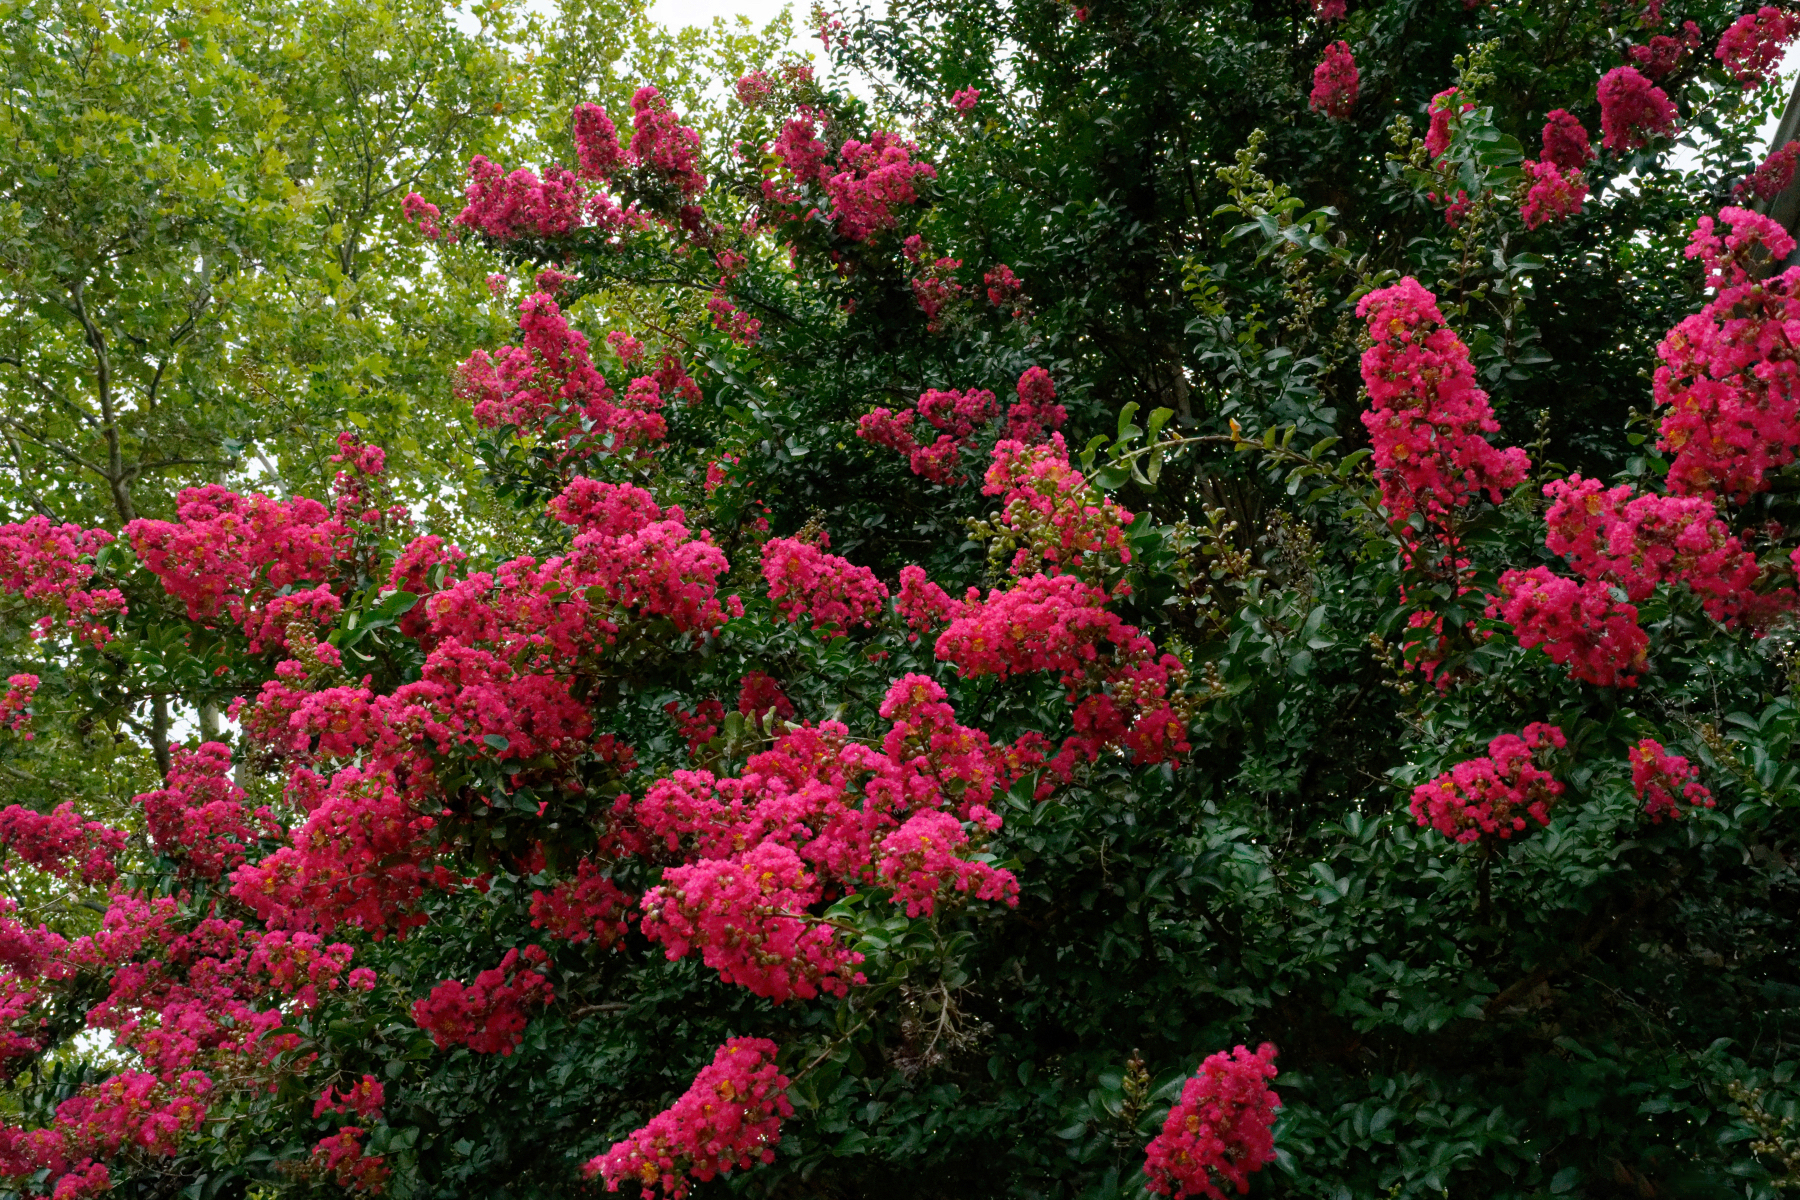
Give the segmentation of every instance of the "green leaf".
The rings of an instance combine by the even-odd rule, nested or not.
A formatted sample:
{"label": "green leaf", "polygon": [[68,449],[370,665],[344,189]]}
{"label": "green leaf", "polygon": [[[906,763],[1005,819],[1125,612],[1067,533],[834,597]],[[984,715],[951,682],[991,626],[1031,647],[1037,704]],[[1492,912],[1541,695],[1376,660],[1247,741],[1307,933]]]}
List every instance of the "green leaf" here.
{"label": "green leaf", "polygon": [[1116,442],[1122,444],[1126,443],[1131,439],[1128,435],[1142,434],[1142,430],[1132,423],[1132,418],[1139,409],[1140,405],[1134,401],[1124,405],[1119,414],[1117,426]]}

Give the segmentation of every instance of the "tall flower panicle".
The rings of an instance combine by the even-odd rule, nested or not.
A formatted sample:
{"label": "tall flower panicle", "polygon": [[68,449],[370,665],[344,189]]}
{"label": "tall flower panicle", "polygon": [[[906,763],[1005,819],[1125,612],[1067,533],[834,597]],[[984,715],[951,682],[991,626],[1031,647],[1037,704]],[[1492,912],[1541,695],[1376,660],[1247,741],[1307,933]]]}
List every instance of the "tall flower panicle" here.
{"label": "tall flower panicle", "polygon": [[676,188],[682,197],[691,198],[705,189],[705,179],[699,170],[700,137],[696,130],[682,125],[665,97],[654,87],[642,86],[632,96],[633,133],[627,152],[628,160]]}
{"label": "tall flower panicle", "polygon": [[1055,402],[1057,394],[1054,382],[1048,371],[1040,366],[1031,366],[1022,373],[1014,388],[1018,400],[1007,411],[1007,438],[1030,445],[1043,441],[1062,427],[1067,416],[1065,407]]}
{"label": "tall flower panicle", "polygon": [[1148,1144],[1144,1169],[1151,1193],[1175,1197],[1202,1196],[1212,1200],[1227,1200],[1222,1183],[1242,1194],[1249,1190],[1249,1177],[1275,1158],[1272,1128],[1281,1100],[1267,1084],[1276,1074],[1274,1045],[1265,1043],[1253,1054],[1242,1045],[1207,1056],[1195,1076],[1187,1080],[1160,1133]]}
{"label": "tall flower panicle", "polygon": [[611,181],[624,165],[626,160],[614,123],[598,104],[584,103],[575,106],[571,115],[579,174],[585,179]]}
{"label": "tall flower panicle", "polygon": [[1602,114],[1603,146],[1610,151],[1622,153],[1647,146],[1653,139],[1673,133],[1677,112],[1666,94],[1634,67],[1620,66],[1606,73],[1599,82],[1597,92]]}
{"label": "tall flower panicle", "polygon": [[1453,124],[1463,113],[1473,109],[1473,104],[1463,100],[1459,88],[1452,87],[1433,96],[1428,106],[1429,123],[1424,145],[1433,159],[1441,157],[1451,144]]}
{"label": "tall flower panicle", "polygon": [[1432,295],[1409,276],[1396,285],[1369,293],[1358,303],[1357,314],[1366,318],[1372,344],[1362,357],[1362,374],[1372,407],[1360,417],[1370,435],[1383,501],[1397,527],[1418,511],[1429,520],[1442,519],[1484,491],[1496,503],[1525,477],[1530,462],[1521,448],[1496,449],[1483,435],[1499,430],[1485,392],[1476,385],[1474,368],[1466,345],[1447,327]]}
{"label": "tall flower panicle", "polygon": [[1584,169],[1594,158],[1588,133],[1575,116],[1563,109],[1556,109],[1549,113],[1542,131],[1542,161],[1553,164],[1564,171],[1578,171]]}
{"label": "tall flower panicle", "polygon": [[1774,221],[1748,210],[1727,207],[1718,214],[1730,231],[1721,238],[1712,217],[1701,217],[1686,254],[1703,262],[1714,298],[1675,326],[1659,346],[1653,385],[1655,400],[1668,410],[1661,422],[1659,448],[1673,452],[1667,487],[1676,495],[1721,496],[1740,502],[1769,487],[1768,474],[1792,462],[1800,445],[1800,366],[1788,333],[1800,319],[1800,269],[1760,278],[1767,262],[1781,263],[1794,250],[1794,239]]}
{"label": "tall flower panicle", "polygon": [[1347,119],[1355,107],[1359,86],[1359,73],[1348,43],[1340,41],[1328,46],[1322,59],[1315,69],[1309,103],[1312,110],[1336,119]]}

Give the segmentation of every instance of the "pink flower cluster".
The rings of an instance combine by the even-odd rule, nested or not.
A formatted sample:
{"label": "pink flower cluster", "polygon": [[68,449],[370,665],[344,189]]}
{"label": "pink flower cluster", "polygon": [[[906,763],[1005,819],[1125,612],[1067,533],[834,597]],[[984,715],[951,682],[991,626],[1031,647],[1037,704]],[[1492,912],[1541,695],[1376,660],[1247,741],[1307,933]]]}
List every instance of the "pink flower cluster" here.
{"label": "pink flower cluster", "polygon": [[706,304],[715,328],[729,337],[737,344],[747,346],[756,344],[760,339],[762,321],[738,309],[723,286],[726,281],[722,280]]}
{"label": "pink flower cluster", "polygon": [[1125,535],[1133,515],[1091,486],[1083,474],[1070,463],[1060,434],[1053,434],[1050,441],[1033,446],[1009,439],[997,443],[983,485],[983,495],[1001,497],[1000,522],[1020,544],[1010,566],[1015,576],[1042,569],[1092,574],[1130,563],[1133,557]]}
{"label": "pink flower cluster", "polygon": [[571,112],[572,136],[576,151],[578,174],[584,179],[611,182],[627,163],[625,153],[620,144],[615,124],[600,106],[592,103],[583,103],[575,106]]}
{"label": "pink flower cluster", "polygon": [[1024,284],[1008,264],[999,263],[983,274],[983,281],[989,302],[996,307],[1003,308],[1014,304],[1013,317],[1024,316],[1024,309],[1016,304],[1024,297]]}
{"label": "pink flower cluster", "polygon": [[896,224],[893,208],[918,202],[918,181],[937,178],[934,165],[916,158],[918,146],[886,131],[875,130],[867,143],[852,139],[841,144],[835,171],[826,166],[828,148],[816,138],[819,115],[803,107],[800,116],[788,121],[769,149],[786,171],[786,180],[768,179],[764,182],[765,197],[785,204],[800,199],[799,186],[815,185],[830,203],[829,218],[839,235],[854,242],[869,242]]}
{"label": "pink flower cluster", "polygon": [[1339,41],[1328,46],[1322,59],[1313,72],[1313,85],[1309,100],[1310,109],[1335,119],[1347,119],[1356,105],[1359,86],[1359,75],[1355,61],[1347,42]]}
{"label": "pink flower cluster", "polygon": [[904,905],[909,917],[932,914],[941,896],[953,890],[984,900],[998,900],[1016,906],[1019,887],[1012,873],[957,854],[970,840],[954,814],[935,809],[917,812],[882,841],[876,864],[877,879],[892,890],[893,902]]}
{"label": "pink flower cluster", "polygon": [[1659,346],[1653,385],[1656,402],[1669,408],[1661,424],[1659,448],[1675,452],[1668,476],[1668,489],[1677,495],[1724,496],[1740,502],[1768,487],[1766,474],[1793,461],[1800,442],[1800,368],[1788,332],[1800,318],[1800,269],[1759,279],[1753,270],[1764,257],[1779,264],[1794,248],[1794,239],[1772,220],[1744,209],[1726,207],[1719,214],[1731,231],[1721,239],[1711,217],[1701,217],[1686,254],[1703,262],[1715,297],[1672,329]]}
{"label": "pink flower cluster", "polygon": [[1547,548],[1566,557],[1578,575],[1588,581],[1602,580],[1622,587],[1629,601],[1643,602],[1659,583],[1683,582],[1704,598],[1707,611],[1717,619],[1727,619],[1742,608],[1759,573],[1757,561],[1727,529],[1712,502],[1698,497],[1635,495],[1625,484],[1606,490],[1599,481],[1576,476],[1546,485],[1544,494],[1554,501],[1547,515]]}
{"label": "pink flower cluster", "polygon": [[[391,926],[402,930],[424,922],[423,915],[410,911],[432,876],[426,865],[434,853],[427,840],[437,821],[417,814],[383,774],[350,768],[336,773],[325,786],[303,775],[295,781],[317,789],[305,799],[310,815],[288,845],[233,872],[231,892],[270,927],[315,928],[329,932],[341,924],[357,925],[380,935]],[[333,698],[349,702],[325,719],[333,723],[356,715],[366,722],[372,715],[353,693]],[[343,734],[367,733],[368,726],[344,729]]]}
{"label": "pink flower cluster", "polygon": [[382,1192],[390,1175],[384,1156],[366,1156],[361,1140],[366,1131],[356,1126],[342,1126],[337,1132],[322,1139],[313,1149],[311,1166],[324,1177],[343,1189],[378,1194]]}
{"label": "pink flower cluster", "polygon": [[888,590],[868,568],[860,567],[813,544],[790,538],[775,538],[764,545],[762,553],[762,572],[769,589],[769,596],[779,612],[792,623],[810,615],[814,631],[832,629],[830,636],[843,636],[852,625],[868,625],[888,599]]}
{"label": "pink flower cluster", "polygon": [[775,841],[761,841],[740,855],[708,859],[664,871],[664,883],[643,897],[645,935],[664,945],[669,959],[681,958],[696,948],[724,982],[736,984],[778,1003],[791,998],[811,999],[822,991],[842,997],[850,984],[864,981],[855,968],[862,958],[842,945],[831,926],[801,916],[822,894],[818,880],[792,848]]}
{"label": "pink flower cluster", "polygon": [[1647,668],[1648,637],[1638,623],[1636,606],[1614,599],[1613,586],[1599,579],[1580,584],[1540,566],[1525,570],[1508,570],[1500,577],[1500,596],[1490,598],[1487,615],[1507,621],[1521,646],[1528,649],[1543,645],[1552,662],[1568,666],[1572,678],[1605,687],[1631,687]]}
{"label": "pink flower cluster", "polygon": [[961,606],[938,585],[930,580],[923,568],[916,565],[902,567],[900,574],[900,586],[896,601],[897,612],[914,632],[909,640],[916,641],[919,635],[943,627],[959,610]]}
{"label": "pink flower cluster", "polygon": [[1698,773],[1685,757],[1670,754],[1654,739],[1644,738],[1631,748],[1629,754],[1634,788],[1639,799],[1644,801],[1644,811],[1658,824],[1665,818],[1678,819],[1684,812],[1698,807],[1713,808],[1716,803],[1709,790],[1696,781]]}
{"label": "pink flower cluster", "polygon": [[1495,502],[1524,479],[1530,462],[1522,449],[1495,449],[1483,435],[1499,430],[1485,392],[1476,385],[1474,368],[1466,345],[1446,325],[1432,295],[1409,276],[1392,286],[1368,293],[1358,304],[1357,315],[1366,317],[1372,344],[1362,357],[1361,369],[1372,407],[1360,417],[1370,435],[1383,499],[1395,528],[1404,529],[1413,513],[1421,513],[1428,523],[1442,523],[1482,491]]}
{"label": "pink flower cluster", "polygon": [[981,91],[973,87],[966,87],[954,93],[949,100],[950,105],[960,113],[966,114],[972,111],[980,100]]}
{"label": "pink flower cluster", "polygon": [[1577,118],[1565,110],[1556,109],[1547,114],[1547,119],[1542,131],[1542,161],[1566,171],[1582,171],[1594,158],[1588,134]]}
{"label": "pink flower cluster", "polygon": [[638,166],[674,186],[682,196],[692,198],[705,188],[705,179],[698,167],[700,139],[696,130],[681,125],[667,99],[654,87],[644,86],[637,89],[631,101],[633,112],[633,136],[624,157],[626,162]]}
{"label": "pink flower cluster", "polygon": [[457,238],[441,229],[439,222],[442,216],[439,206],[429,203],[419,193],[409,192],[402,200],[402,212],[404,220],[410,225],[414,225],[427,237],[434,241],[442,239],[455,242]]}
{"label": "pink flower cluster", "polygon": [[821,178],[821,186],[832,201],[832,217],[840,234],[853,241],[867,241],[895,224],[892,210],[894,206],[914,204],[917,200],[916,181],[936,178],[936,170],[930,163],[913,159],[919,148],[891,133],[877,130],[867,143],[847,139],[840,151],[838,172]]}
{"label": "pink flower cluster", "polygon": [[112,1184],[109,1170],[104,1163],[86,1159],[58,1179],[51,1195],[53,1200],[85,1200],[103,1195],[111,1190]]}
{"label": "pink flower cluster", "polygon": [[1244,1045],[1210,1055],[1200,1065],[1198,1073],[1186,1081],[1179,1101],[1172,1107],[1160,1133],[1147,1146],[1145,1168],[1150,1193],[1174,1197],[1203,1196],[1211,1200],[1226,1200],[1220,1182],[1231,1185],[1240,1195],[1249,1191],[1248,1176],[1275,1159],[1272,1127],[1281,1099],[1267,1084],[1276,1074],[1274,1045],[1265,1042],[1253,1055]]}
{"label": "pink flower cluster", "polygon": [[634,905],[631,898],[603,875],[591,860],[585,859],[578,863],[573,877],[559,882],[547,893],[534,889],[531,904],[532,927],[542,929],[549,936],[575,943],[591,940],[602,946],[616,945],[627,931],[626,916]]}
{"label": "pink flower cluster", "polygon": [[[621,149],[615,124],[594,104],[578,104],[572,114],[578,171],[547,165],[541,177],[523,167],[510,172],[481,155],[468,166],[467,204],[455,221],[502,242],[522,237],[563,238],[587,227],[608,236],[644,226],[645,215],[636,204],[623,206],[605,191],[584,186],[591,182],[612,183],[633,170],[631,184],[667,224],[681,219],[706,184],[699,167],[699,134],[682,123],[655,87],[640,87],[632,97],[633,133],[629,146]],[[418,197],[408,196],[408,216],[435,237],[436,209]]]}
{"label": "pink flower cluster", "polygon": [[783,692],[777,680],[763,672],[752,670],[741,679],[737,709],[740,714],[758,719],[772,710],[778,719],[789,720],[796,716],[793,704]]}
{"label": "pink flower cluster", "polygon": [[1681,66],[1689,54],[1701,46],[1700,28],[1691,20],[1684,23],[1681,38],[1664,35],[1654,35],[1646,45],[1631,46],[1626,55],[1635,66],[1651,79],[1660,79],[1672,73]]}
{"label": "pink flower cluster", "polygon": [[47,637],[58,621],[82,640],[103,646],[112,633],[104,618],[126,614],[124,595],[115,589],[92,589],[87,586],[96,571],[90,559],[114,539],[111,534],[101,529],[85,530],[74,524],[55,525],[43,516],[34,516],[20,524],[0,525],[0,590],[21,597],[41,611],[32,634],[36,637]]}
{"label": "pink flower cluster", "polygon": [[658,386],[651,375],[633,381],[623,404],[615,404],[615,394],[590,360],[588,338],[571,328],[555,302],[541,291],[525,299],[520,306],[521,347],[502,347],[493,355],[478,349],[459,368],[457,394],[472,403],[476,422],[487,428],[512,426],[540,439],[561,442],[563,460],[586,458],[603,450],[619,452],[662,440],[666,432]]}
{"label": "pink flower cluster", "polygon": [[194,1067],[203,1058],[220,1063],[232,1076],[259,1090],[270,1085],[270,1073],[305,1066],[280,1056],[297,1048],[298,1037],[274,1031],[321,1004],[324,993],[340,987],[353,951],[346,945],[326,945],[314,935],[247,930],[241,921],[184,914],[179,900],[115,891],[97,931],[70,942],[41,927],[35,932],[0,914],[0,1017],[9,1025],[0,1054],[35,1053],[40,1018],[33,1016],[40,999],[97,975],[107,981],[106,995],[88,1010],[88,1026],[112,1032],[115,1044],[149,1069],[127,1069],[61,1103],[49,1127],[31,1130],[0,1124],[0,1175],[16,1178],[43,1171],[57,1194],[84,1195],[109,1178],[102,1158],[170,1154],[204,1121],[214,1081]]}
{"label": "pink flower cluster", "polygon": [[527,945],[523,951],[508,950],[498,966],[482,971],[468,987],[455,980],[442,981],[411,1008],[415,1023],[431,1035],[439,1050],[463,1044],[476,1052],[509,1056],[523,1039],[528,1009],[545,1005],[554,1000],[554,989],[546,975],[530,968],[547,964],[548,956],[536,945]]}
{"label": "pink flower cluster", "polygon": [[[934,334],[944,332],[944,311],[964,290],[955,273],[962,265],[961,259],[938,257],[923,266],[919,274],[912,277],[909,282],[916,303],[927,319],[927,331]],[[918,234],[906,240],[911,243],[918,239]]]}
{"label": "pink flower cluster", "polygon": [[192,751],[180,746],[172,749],[170,773],[165,788],[133,798],[144,808],[151,844],[158,853],[176,860],[183,876],[214,880],[245,863],[258,838],[280,839],[285,832],[267,806],[251,812],[244,792],[231,780],[231,750],[223,743],[209,742]]}
{"label": "pink flower cluster", "polygon": [[1566,739],[1558,727],[1533,722],[1520,735],[1504,734],[1489,742],[1488,755],[1460,762],[1450,771],[1414,789],[1409,808],[1416,821],[1460,843],[1473,842],[1486,835],[1506,839],[1527,829],[1527,816],[1547,826],[1550,808],[1565,789],[1563,784],[1533,762],[1533,752],[1548,747],[1565,749]]}
{"label": "pink flower cluster", "polygon": [[847,728],[835,721],[789,729],[766,751],[752,756],[740,777],[718,778],[708,771],[676,771],[627,809],[636,825],[639,850],[679,853],[686,862],[666,870],[663,884],[643,897],[644,931],[674,958],[697,951],[723,978],[777,1002],[824,992],[841,995],[859,980],[859,957],[840,941],[835,928],[811,915],[828,888],[886,885],[894,901],[922,912],[968,895],[1015,902],[1016,881],[975,858],[970,826],[985,833],[1000,825],[988,802],[1042,757],[994,746],[978,731],[959,724],[941,686],[922,675],[895,680],[879,710],[892,725],[879,750],[849,740]]}
{"label": "pink flower cluster", "polygon": [[734,84],[735,93],[740,103],[746,108],[753,111],[760,109],[772,95],[775,89],[775,81],[764,72],[754,71],[741,76]]}
{"label": "pink flower cluster", "polygon": [[283,503],[259,494],[242,496],[216,484],[182,490],[177,499],[177,522],[143,519],[128,524],[125,533],[142,563],[158,577],[167,593],[185,602],[191,620],[211,620],[222,611],[254,637],[265,629],[264,605],[278,592],[307,584],[328,584],[338,572],[339,559],[350,550],[351,531],[320,502],[302,496]]}
{"label": "pink flower cluster", "polygon": [[626,1180],[638,1183],[647,1197],[654,1186],[672,1200],[687,1195],[691,1180],[706,1182],[721,1174],[774,1160],[774,1147],[779,1143],[781,1121],[795,1112],[785,1093],[790,1081],[775,1065],[776,1045],[765,1039],[739,1037],[728,1040],[673,1106],[584,1166],[585,1174],[602,1176],[609,1191],[617,1191]]}
{"label": "pink flower cluster", "polygon": [[1606,73],[1598,83],[1597,96],[1600,104],[1604,148],[1620,154],[1647,146],[1655,138],[1672,134],[1677,114],[1667,95],[1634,67],[1620,66]]}
{"label": "pink flower cluster", "polygon": [[380,1119],[386,1090],[374,1075],[365,1074],[359,1081],[340,1092],[328,1085],[316,1101],[312,1115],[316,1119],[327,1113],[347,1114],[352,1112],[361,1117],[373,1120]]}
{"label": "pink flower cluster", "polygon": [[[859,420],[858,437],[908,455],[912,472],[944,486],[959,482],[965,477],[960,467],[961,451],[976,431],[1000,413],[993,392],[971,388],[964,392],[931,390],[922,394],[916,407],[896,414],[885,408],[877,408]],[[1021,376],[1016,388],[1018,399],[1007,411],[1008,436],[1018,441],[1039,441],[1062,424],[1067,413],[1055,400],[1055,387],[1048,373],[1040,367],[1031,367]],[[916,417],[923,417],[939,434],[929,446],[916,439],[913,430]]]}
{"label": "pink flower cluster", "polygon": [[0,726],[23,734],[24,740],[31,740],[35,737],[29,730],[33,715],[31,707],[41,681],[36,674],[20,673],[9,676],[7,680],[7,690],[0,700]]}
{"label": "pink flower cluster", "polygon": [[1059,778],[1068,779],[1078,761],[1093,762],[1109,747],[1124,746],[1138,763],[1170,761],[1187,752],[1186,725],[1168,701],[1185,677],[1185,668],[1171,655],[1157,655],[1155,644],[1106,608],[1107,592],[1070,575],[1033,575],[1023,578],[1009,590],[992,590],[984,601],[972,597],[961,605],[935,644],[936,656],[957,666],[964,677],[1055,672],[1069,692],[1076,730],[1048,765]]}
{"label": "pink flower cluster", "polygon": [[1768,79],[1780,65],[1788,44],[1800,35],[1800,15],[1766,4],[1756,12],[1743,14],[1721,35],[1714,55],[1745,89],[1754,88]]}
{"label": "pink flower cluster", "polygon": [[1535,229],[1545,224],[1559,222],[1579,213],[1588,190],[1583,173],[1579,170],[1565,171],[1552,162],[1528,160],[1522,164],[1525,175],[1526,190],[1521,205],[1521,214],[1527,229]]}
{"label": "pink flower cluster", "polygon": [[52,1154],[38,1153],[39,1164],[50,1158],[115,1156],[130,1146],[163,1156],[173,1154],[182,1136],[197,1130],[207,1111],[204,1099],[211,1090],[211,1081],[199,1071],[187,1072],[168,1083],[149,1073],[127,1070],[63,1102],[57,1109],[54,1129],[60,1144]]}
{"label": "pink flower cluster", "polygon": [[1748,176],[1735,184],[1734,193],[1740,201],[1761,200],[1772,200],[1789,186],[1792,181],[1800,154],[1800,142],[1790,141],[1773,152]]}
{"label": "pink flower cluster", "polygon": [[70,802],[63,802],[47,815],[17,804],[0,809],[0,846],[35,867],[63,879],[72,876],[89,885],[110,883],[117,875],[115,860],[125,847],[126,834],[103,823],[85,820]]}
{"label": "pink flower cluster", "polygon": [[1007,412],[1007,437],[1017,442],[1034,443],[1043,440],[1061,428],[1067,417],[1066,409],[1056,402],[1056,389],[1050,373],[1041,366],[1031,366],[1022,373],[1015,387],[1016,401]]}
{"label": "pink flower cluster", "polygon": [[1463,100],[1459,89],[1452,87],[1433,96],[1428,106],[1429,123],[1424,144],[1431,158],[1435,159],[1441,157],[1451,144],[1453,125],[1462,113],[1472,110],[1474,105]]}
{"label": "pink flower cluster", "polygon": [[1107,592],[1070,574],[1026,576],[1009,590],[991,592],[984,603],[965,603],[936,643],[937,656],[956,665],[965,677],[1055,672],[1072,689],[1089,671],[1101,667],[1103,654],[1126,659],[1148,655],[1154,648],[1138,631],[1106,608]]}
{"label": "pink flower cluster", "polygon": [[676,726],[678,732],[687,744],[690,755],[698,753],[699,749],[717,735],[724,713],[723,703],[715,697],[700,701],[693,713],[683,710],[677,702],[671,701],[664,705],[664,709]]}
{"label": "pink flower cluster", "polygon": [[554,238],[567,236],[582,224],[584,211],[592,202],[572,171],[553,165],[546,167],[542,178],[525,167],[509,172],[483,155],[476,155],[467,166],[466,205],[453,222],[503,242],[527,236]]}
{"label": "pink flower cluster", "polygon": [[[527,764],[545,755],[558,771],[591,747],[592,717],[570,689],[583,656],[601,653],[630,628],[629,618],[665,619],[678,631],[711,632],[728,616],[715,591],[727,560],[707,539],[691,537],[679,509],[660,510],[642,489],[577,478],[553,504],[553,514],[581,525],[569,553],[542,562],[522,557],[461,579],[449,577],[417,606],[426,615],[414,633],[428,650],[419,679],[378,697],[362,686],[307,691],[290,685],[282,666],[244,718],[247,734],[288,756],[309,817],[289,845],[235,873],[233,892],[271,922],[326,929],[343,920],[377,931],[423,920],[410,907],[434,877],[432,840],[436,825],[435,756],[451,749]],[[311,763],[361,758],[361,767],[341,766],[326,784],[308,770]]]}

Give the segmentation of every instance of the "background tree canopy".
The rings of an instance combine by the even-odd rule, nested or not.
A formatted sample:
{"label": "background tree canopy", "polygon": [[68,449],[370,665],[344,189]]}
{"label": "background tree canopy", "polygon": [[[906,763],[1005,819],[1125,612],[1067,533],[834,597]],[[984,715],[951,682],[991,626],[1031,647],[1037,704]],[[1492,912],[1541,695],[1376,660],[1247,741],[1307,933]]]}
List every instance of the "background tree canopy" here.
{"label": "background tree canopy", "polygon": [[[417,3],[0,4],[0,462],[3,726],[0,1175],[16,1195],[556,1197],[592,1190],[846,1197],[1106,1197],[1209,1187],[1295,1197],[1771,1196],[1796,1182],[1795,768],[1796,295],[1779,227],[1754,215],[1791,188],[1796,156],[1757,139],[1786,93],[1770,73],[1800,14],[1722,4],[1343,0],[892,2],[879,14],[818,10],[818,61],[794,60],[782,29],[660,30],[639,3],[453,12]],[[1206,1055],[1267,1043],[1278,1053],[1272,1158],[1252,1106],[1226,1112],[1227,1148],[1170,1159]],[[703,1106],[745,1125],[699,1139]]]}

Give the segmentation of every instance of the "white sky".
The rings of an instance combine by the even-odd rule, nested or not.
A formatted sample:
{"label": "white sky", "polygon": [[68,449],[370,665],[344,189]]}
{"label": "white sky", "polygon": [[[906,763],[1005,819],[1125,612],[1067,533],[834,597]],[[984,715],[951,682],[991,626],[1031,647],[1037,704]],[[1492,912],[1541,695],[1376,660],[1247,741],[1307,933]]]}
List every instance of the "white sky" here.
{"label": "white sky", "polygon": [[[655,0],[650,11],[652,19],[666,26],[708,26],[715,17],[731,18],[739,14],[749,16],[759,29],[776,17],[784,5],[782,0]],[[792,5],[796,19],[802,22],[806,21],[808,5],[804,0],[794,0]]]}

